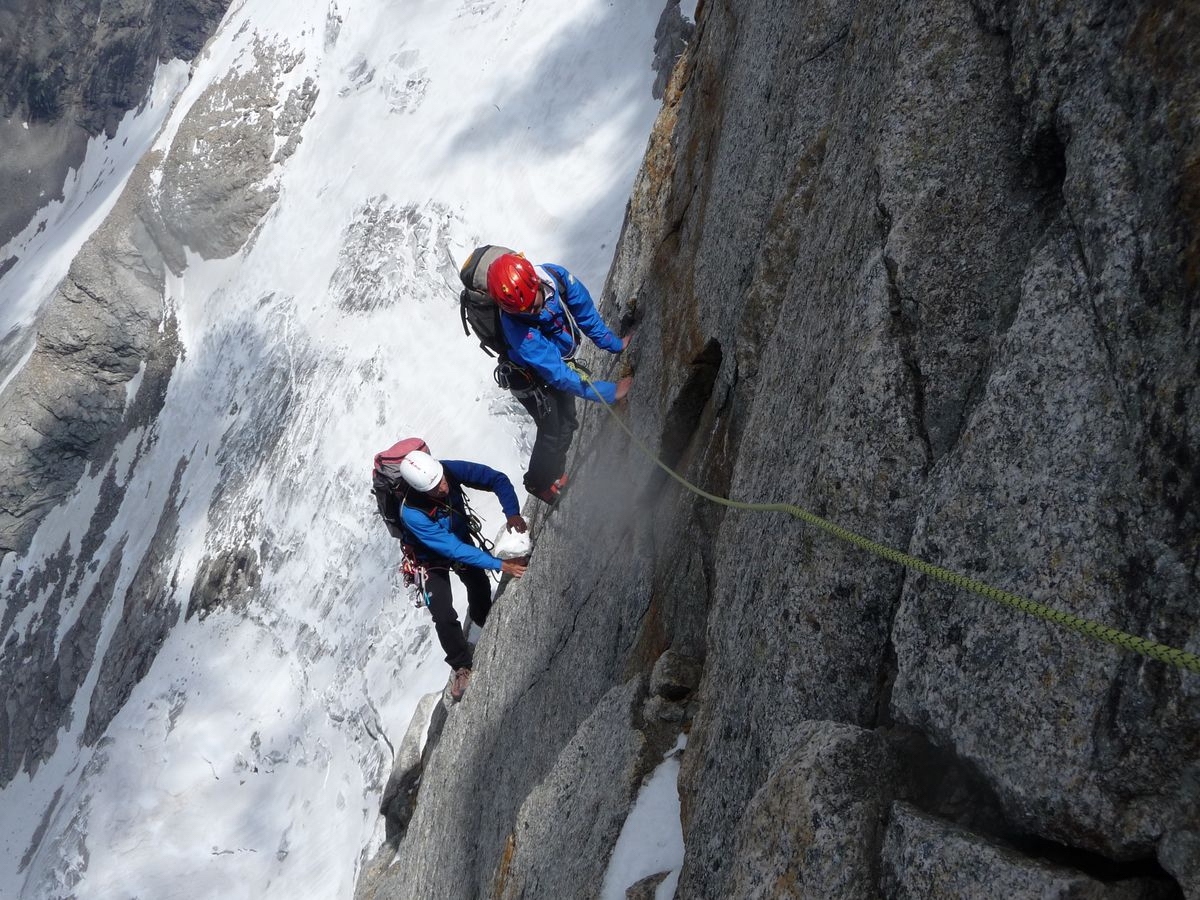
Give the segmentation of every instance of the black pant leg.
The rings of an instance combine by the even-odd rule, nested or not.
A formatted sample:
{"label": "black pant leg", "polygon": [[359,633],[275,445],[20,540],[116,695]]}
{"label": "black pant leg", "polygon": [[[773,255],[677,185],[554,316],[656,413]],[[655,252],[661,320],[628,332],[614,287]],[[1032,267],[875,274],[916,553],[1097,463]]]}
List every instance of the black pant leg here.
{"label": "black pant leg", "polygon": [[468,598],[468,614],[471,620],[481,627],[485,624],[492,605],[492,583],[490,577],[483,569],[471,567],[461,567],[456,573],[467,590]]}
{"label": "black pant leg", "polygon": [[525,489],[535,493],[548,487],[565,471],[566,459],[578,424],[575,408],[575,399],[573,395],[544,385],[542,389],[545,395],[543,403],[539,404],[536,397],[522,397],[518,399],[534,419],[537,431],[528,470],[524,478]]}
{"label": "black pant leg", "polygon": [[556,469],[555,478],[565,472],[566,460],[575,433],[578,427],[578,422],[576,406],[576,397],[572,394],[562,391],[554,391],[553,398],[556,407],[558,422],[555,450],[556,454]]}
{"label": "black pant leg", "polygon": [[537,397],[523,396],[518,399],[533,418],[536,426],[536,433],[527,471],[523,479],[525,488],[532,493],[539,491],[550,485],[562,470],[555,471],[554,458],[556,454],[554,440],[557,433],[557,409],[551,397],[552,389],[543,386],[544,398],[540,404]]}
{"label": "black pant leg", "polygon": [[443,569],[429,570],[424,584],[428,595],[428,605],[433,618],[439,641],[446,656],[446,662],[453,668],[472,667],[472,654],[452,602],[452,592],[448,569]]}

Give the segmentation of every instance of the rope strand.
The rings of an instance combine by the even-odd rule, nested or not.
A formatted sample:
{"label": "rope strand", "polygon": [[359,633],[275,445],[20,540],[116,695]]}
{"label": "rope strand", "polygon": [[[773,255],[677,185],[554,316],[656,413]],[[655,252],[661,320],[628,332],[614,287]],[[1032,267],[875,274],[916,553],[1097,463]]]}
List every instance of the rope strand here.
{"label": "rope strand", "polygon": [[1200,674],[1200,657],[1192,653],[1128,633],[1099,622],[1064,612],[955,572],[871,540],[795,505],[786,503],[758,503],[738,501],[712,494],[689,481],[664,463],[626,424],[585,375],[580,376],[621,428],[647,457],[688,491],[719,505],[740,510],[785,513],[842,540],[884,559],[958,588],[1117,647],[1133,651],[1165,663]]}

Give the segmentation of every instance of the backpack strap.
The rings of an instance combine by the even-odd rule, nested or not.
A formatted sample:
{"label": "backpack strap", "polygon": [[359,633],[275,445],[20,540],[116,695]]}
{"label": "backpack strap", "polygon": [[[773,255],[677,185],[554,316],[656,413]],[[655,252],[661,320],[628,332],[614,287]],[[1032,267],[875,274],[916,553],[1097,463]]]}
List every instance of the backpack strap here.
{"label": "backpack strap", "polygon": [[467,319],[467,288],[460,292],[460,315],[461,321],[464,331],[464,335],[470,336],[470,331]]}
{"label": "backpack strap", "polygon": [[[479,265],[483,257],[492,246],[484,244],[474,249],[463,264],[460,270],[460,278],[466,289],[476,289],[476,276]],[[484,278],[486,282],[486,268]]]}
{"label": "backpack strap", "polygon": [[575,354],[581,346],[583,334],[570,310],[566,299],[567,289],[566,283],[554,270],[543,266],[543,270],[549,274],[555,283],[557,290],[561,308],[569,330],[574,346],[572,350],[563,360],[570,361],[574,359]]}
{"label": "backpack strap", "polygon": [[[499,308],[487,297],[483,302],[472,298],[479,293],[465,288],[460,294],[460,320],[463,326],[465,336],[471,337],[473,330],[479,346],[489,357],[498,357],[502,360],[507,359],[507,353],[503,345],[502,328]],[[477,324],[477,316],[490,317],[491,322],[490,333],[498,336],[498,347],[489,346],[484,336],[487,329]],[[471,312],[475,313],[476,318],[472,318]]]}

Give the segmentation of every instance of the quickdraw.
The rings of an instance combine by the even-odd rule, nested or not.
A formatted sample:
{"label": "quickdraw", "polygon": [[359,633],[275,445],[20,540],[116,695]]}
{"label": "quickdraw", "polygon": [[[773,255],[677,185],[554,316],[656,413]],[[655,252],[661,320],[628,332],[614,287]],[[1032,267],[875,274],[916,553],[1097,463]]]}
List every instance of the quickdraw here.
{"label": "quickdraw", "polygon": [[412,592],[413,603],[415,608],[428,607],[430,600],[425,584],[427,573],[426,567],[416,560],[412,545],[404,544],[402,548],[403,552],[403,558],[400,568],[404,586]]}

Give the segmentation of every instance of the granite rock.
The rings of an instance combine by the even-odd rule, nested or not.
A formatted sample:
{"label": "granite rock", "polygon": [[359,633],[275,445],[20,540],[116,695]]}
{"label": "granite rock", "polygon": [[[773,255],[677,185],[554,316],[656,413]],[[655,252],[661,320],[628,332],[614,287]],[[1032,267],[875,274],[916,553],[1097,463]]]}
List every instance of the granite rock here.
{"label": "granite rock", "polygon": [[[1200,16],[1181,4],[872,3],[701,3],[696,30],[669,81],[603,294],[603,315],[637,331],[621,361],[584,354],[601,378],[632,367],[636,378],[621,416],[649,451],[701,489],[738,500],[791,502],[864,535],[1054,606],[1197,652],[1200,443],[1196,133],[1200,125]],[[518,810],[601,698],[673,651],[701,664],[679,784],[686,852],[677,896],[721,898],[760,888],[756,872],[784,871],[785,839],[807,847],[804,810],[771,802],[771,786],[818,797],[861,791],[877,811],[893,798],[919,800],[945,819],[930,836],[932,853],[968,847],[976,860],[1103,897],[1192,888],[1200,702],[1196,676],[1088,640],[916,576],[782,514],[728,510],[697,497],[653,465],[602,409],[588,405],[572,466],[572,491],[556,509],[536,515],[534,563],[481,643],[490,664],[451,730],[460,746],[489,748],[457,763],[456,784],[481,786],[487,772],[502,772],[474,813],[455,823],[450,790],[423,792],[416,811],[430,837],[410,832],[397,863],[431,887],[452,870],[426,854],[467,855],[478,891],[505,858]],[[803,771],[815,721],[852,747],[840,782]],[[852,871],[812,877],[853,877],[863,893],[901,845],[898,819],[887,851],[860,839]],[[861,832],[874,813],[810,836],[822,848]],[[742,834],[771,810],[777,821],[775,844]],[[1047,876],[1037,855],[1050,846],[1077,863]],[[882,756],[891,760],[895,784],[872,787]],[[664,722],[655,703],[643,704],[644,719]]]}
{"label": "granite rock", "polygon": [[0,9],[0,32],[6,36],[0,47],[0,179],[6,201],[0,209],[0,247],[27,225],[36,211],[61,194],[67,171],[82,160],[88,139],[102,133],[113,134],[123,115],[143,102],[160,59],[194,59],[224,15],[229,0],[102,0],[8,0]]}
{"label": "granite rock", "polygon": [[793,740],[793,748],[774,768],[746,807],[736,831],[735,846],[731,860],[730,895],[742,898],[812,898],[877,896],[877,859],[883,839],[883,828],[896,785],[896,764],[885,742],[874,732],[828,721],[801,724]]}
{"label": "granite rock", "polygon": [[1165,880],[1134,878],[1108,881],[1059,864],[1026,856],[928,815],[900,801],[893,806],[883,849],[882,895],[899,900],[936,900],[965,897],[1032,897],[1067,900],[1148,900],[1173,896],[1172,886]]}

